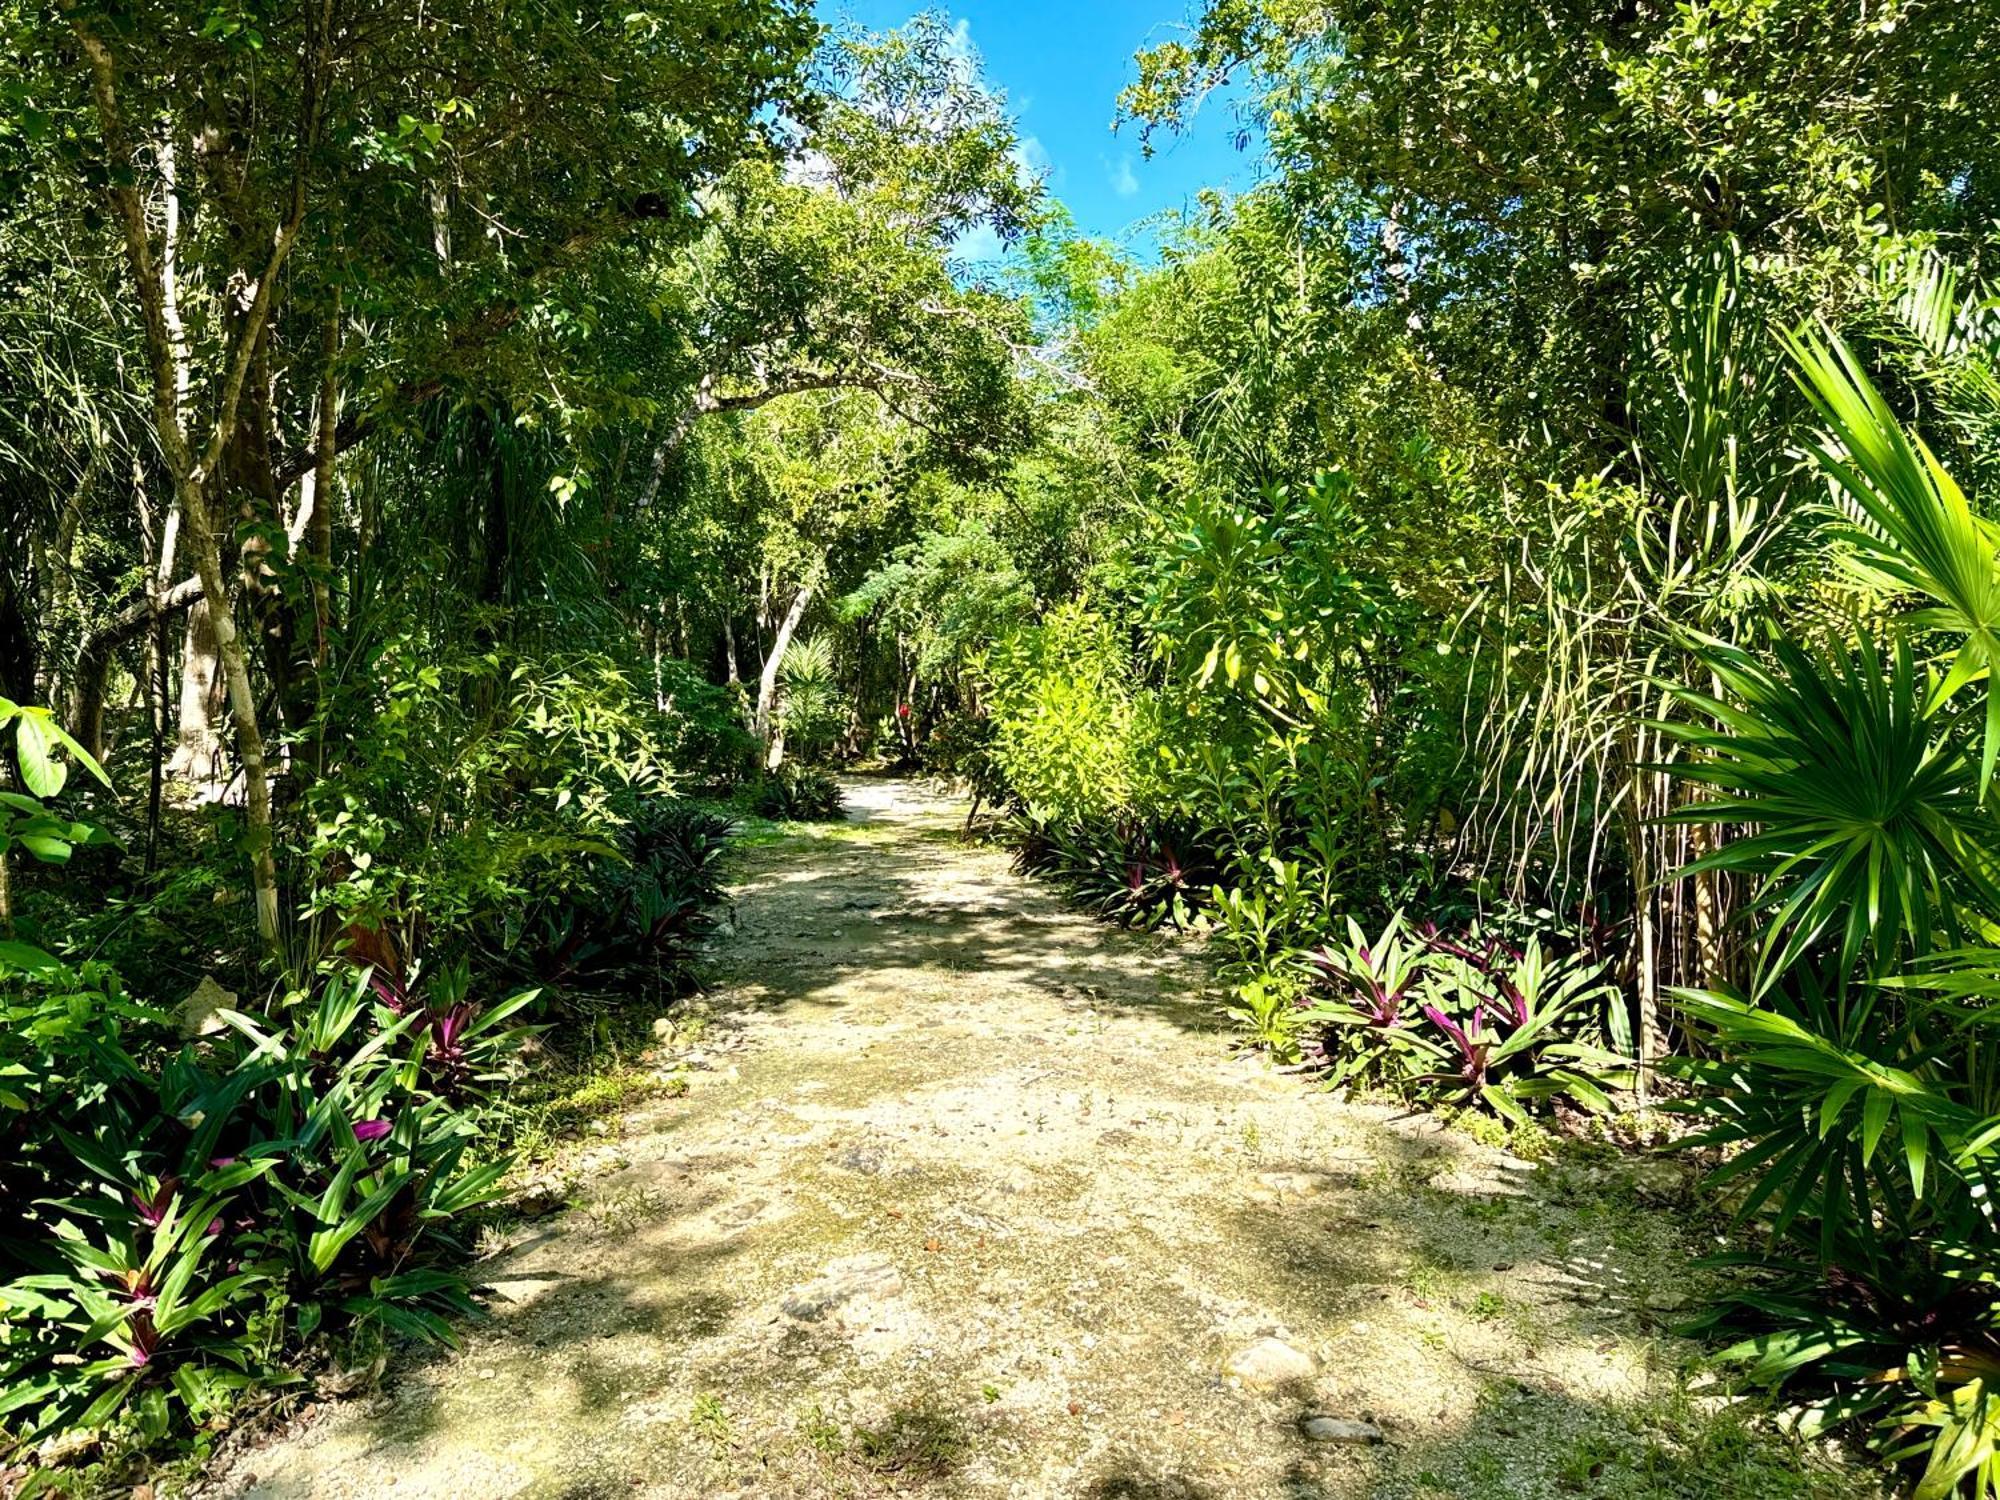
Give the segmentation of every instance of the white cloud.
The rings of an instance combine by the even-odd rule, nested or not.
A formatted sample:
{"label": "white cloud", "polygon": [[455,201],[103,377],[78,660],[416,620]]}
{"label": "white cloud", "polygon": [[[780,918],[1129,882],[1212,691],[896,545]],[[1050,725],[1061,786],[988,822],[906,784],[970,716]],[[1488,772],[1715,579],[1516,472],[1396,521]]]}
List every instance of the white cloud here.
{"label": "white cloud", "polygon": [[950,248],[950,259],[971,263],[991,262],[999,259],[1005,254],[1005,247],[996,230],[989,224],[983,221],[971,226],[960,235]]}
{"label": "white cloud", "polygon": [[1140,185],[1132,164],[1132,159],[1129,153],[1119,157],[1115,163],[1106,161],[1113,190],[1119,197],[1129,197],[1138,193]]}
{"label": "white cloud", "polygon": [[1016,165],[1017,176],[1025,183],[1038,180],[1049,180],[1053,183],[1054,173],[1053,164],[1049,154],[1037,137],[1031,135],[1021,138],[1011,152]]}
{"label": "white cloud", "polygon": [[946,44],[946,54],[960,69],[963,77],[969,80],[977,76],[980,65],[980,55],[976,45],[972,39],[969,19],[959,18],[950,29]]}

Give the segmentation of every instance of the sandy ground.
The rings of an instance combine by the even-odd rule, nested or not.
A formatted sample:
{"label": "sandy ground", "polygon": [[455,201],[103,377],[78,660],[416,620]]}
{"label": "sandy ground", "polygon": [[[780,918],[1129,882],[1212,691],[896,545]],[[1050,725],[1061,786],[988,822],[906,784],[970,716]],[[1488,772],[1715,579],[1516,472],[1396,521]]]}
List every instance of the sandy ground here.
{"label": "sandy ground", "polygon": [[1677,1180],[1591,1168],[1535,1169],[1454,1131],[1333,1100],[1230,1050],[1200,956],[1186,945],[1094,925],[1009,869],[1003,853],[957,841],[958,807],[894,782],[855,782],[850,823],[794,832],[741,852],[734,931],[718,945],[711,1028],[693,1046],[688,1096],[651,1102],[580,1153],[572,1208],[517,1229],[482,1265],[494,1309],[455,1355],[401,1366],[380,1396],[324,1408],[284,1439],[235,1456],[213,1479],[219,1494],[269,1497],[921,1496],[1219,1500],[1224,1497],[1853,1494],[1836,1473],[1801,1479],[1791,1457],[1684,1396],[1686,1350],[1662,1334],[1691,1294]]}

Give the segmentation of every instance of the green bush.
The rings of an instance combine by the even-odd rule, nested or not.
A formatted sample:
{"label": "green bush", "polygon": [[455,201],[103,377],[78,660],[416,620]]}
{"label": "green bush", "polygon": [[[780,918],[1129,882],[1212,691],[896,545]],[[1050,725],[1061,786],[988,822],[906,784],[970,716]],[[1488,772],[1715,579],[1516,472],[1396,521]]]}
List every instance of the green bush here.
{"label": "green bush", "polygon": [[654,688],[663,707],[659,730],[662,758],[680,777],[705,794],[723,798],[755,774],[758,749],[756,740],[745,724],[742,688],[712,684],[688,662],[666,659],[653,667]]}
{"label": "green bush", "polygon": [[245,1388],[288,1379],[304,1342],[373,1330],[438,1341],[451,1337],[447,1317],[475,1310],[454,1263],[464,1252],[454,1221],[493,1195],[505,1162],[475,1163],[481,1100],[507,1072],[524,1033],[509,1024],[533,992],[487,1004],[469,997],[463,973],[409,989],[371,984],[367,974],[332,979],[258,1013],[224,1008],[175,1017],[131,1000],[102,966],[72,967],[17,944],[0,953],[0,1078],[7,1080],[5,1189],[0,1205],[0,1422],[19,1445],[56,1432],[97,1432],[110,1444],[154,1442],[219,1417]]}
{"label": "green bush", "polygon": [[810,763],[825,756],[847,721],[847,704],[837,676],[831,639],[823,635],[793,642],[782,664],[778,719],[789,753]]}
{"label": "green bush", "polygon": [[1148,726],[1153,712],[1150,696],[1133,683],[1127,652],[1108,620],[1080,606],[1062,606],[1036,625],[1010,633],[995,644],[985,657],[988,713],[993,725],[992,760],[1015,798],[1038,820],[1061,824],[1129,813],[1153,802]]}
{"label": "green bush", "polygon": [[1210,833],[1184,819],[1099,818],[1056,824],[1026,812],[1015,815],[1006,826],[1006,838],[1014,846],[1016,869],[1052,878],[1098,915],[1122,925],[1145,929],[1168,926],[1192,927],[1215,877]]}
{"label": "green bush", "polygon": [[828,821],[845,817],[842,792],[835,776],[824,769],[788,763],[766,774],[758,787],[754,800],[754,810],[761,816],[781,821]]}
{"label": "green bush", "polygon": [[1299,955],[1295,964],[1256,968],[1240,986],[1233,1014],[1257,1040],[1282,1052],[1301,1054],[1321,1071],[1330,1085],[1383,1089],[1430,1108],[1486,1109],[1513,1125],[1526,1125],[1530,1112],[1558,1099],[1597,1113],[1611,1109],[1610,1092],[1631,1085],[1631,1041],[1624,1024],[1623,999],[1598,961],[1552,954],[1538,933],[1518,947],[1498,934],[1476,929],[1458,937],[1431,929],[1415,933],[1398,912],[1373,940],[1350,918],[1345,939]]}
{"label": "green bush", "polygon": [[612,837],[617,858],[594,858],[587,866],[594,878],[534,897],[508,916],[496,962],[548,988],[611,987],[656,997],[678,993],[686,981],[686,964],[696,944],[711,928],[710,909],[723,898],[720,861],[734,825],[723,815],[693,803],[656,794],[640,794]]}
{"label": "green bush", "polygon": [[504,931],[522,909],[600,882],[599,864],[618,861],[618,832],[635,800],[669,791],[679,776],[671,744],[683,721],[660,715],[619,669],[602,657],[511,659],[489,651],[434,661],[416,640],[388,641],[377,654],[362,701],[335,700],[328,717],[349,727],[328,747],[329,769],[308,788],[302,877],[313,942],[304,961],[344,946],[398,969],[425,953],[459,957],[478,945],[505,947]]}

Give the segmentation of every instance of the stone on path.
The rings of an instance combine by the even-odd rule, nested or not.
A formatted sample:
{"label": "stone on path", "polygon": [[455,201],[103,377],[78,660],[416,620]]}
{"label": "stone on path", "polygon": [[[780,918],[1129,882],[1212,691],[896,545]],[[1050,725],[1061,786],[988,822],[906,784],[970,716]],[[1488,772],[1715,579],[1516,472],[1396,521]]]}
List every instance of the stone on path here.
{"label": "stone on path", "polygon": [[1311,1378],[1317,1368],[1313,1357],[1274,1337],[1265,1337],[1239,1351],[1226,1362],[1223,1373],[1250,1389],[1267,1390]]}
{"label": "stone on path", "polygon": [[1302,1422],[1302,1430],[1306,1438],[1311,1442],[1348,1445],[1370,1445],[1385,1442],[1385,1435],[1381,1428],[1370,1422],[1314,1414]]}
{"label": "stone on path", "polygon": [[904,1285],[901,1275],[885,1255],[852,1256],[831,1263],[820,1276],[800,1287],[783,1300],[781,1307],[785,1314],[800,1321],[817,1322],[828,1314],[851,1303],[879,1301],[901,1295]]}

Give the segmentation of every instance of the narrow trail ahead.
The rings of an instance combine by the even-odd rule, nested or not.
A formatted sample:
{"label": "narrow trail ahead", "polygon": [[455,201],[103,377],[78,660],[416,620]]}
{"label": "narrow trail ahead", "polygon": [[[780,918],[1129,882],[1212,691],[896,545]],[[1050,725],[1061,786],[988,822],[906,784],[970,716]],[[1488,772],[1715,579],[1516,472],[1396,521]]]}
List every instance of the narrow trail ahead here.
{"label": "narrow trail ahead", "polygon": [[851,785],[852,821],[743,851],[735,934],[720,943],[712,1029],[695,1046],[690,1094],[649,1104],[584,1153],[573,1209],[521,1228],[482,1265],[495,1309],[457,1354],[402,1368],[379,1398],[328,1408],[289,1438],[238,1455],[217,1480],[223,1494],[273,1497],[924,1496],[1177,1497],[1641,1493],[1610,1484],[1625,1449],[1658,1455],[1677,1374],[1657,1329],[1681,1303],[1686,1262],[1658,1202],[1622,1176],[1537,1173],[1456,1133],[1339,1103],[1227,1051],[1205,973],[1188,947],[1093,925],[1009,870],[1003,853],[957,842],[957,808],[897,782]]}

